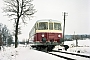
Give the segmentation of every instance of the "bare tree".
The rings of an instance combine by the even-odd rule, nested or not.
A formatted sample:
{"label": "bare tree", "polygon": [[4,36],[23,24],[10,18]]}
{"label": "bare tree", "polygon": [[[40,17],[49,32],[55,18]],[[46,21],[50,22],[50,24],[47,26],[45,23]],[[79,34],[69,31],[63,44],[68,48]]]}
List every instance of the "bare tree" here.
{"label": "bare tree", "polygon": [[23,23],[26,23],[26,19],[29,18],[30,20],[31,17],[36,11],[34,8],[33,4],[31,4],[32,0],[4,0],[5,4],[6,2],[6,7],[4,9],[4,13],[5,11],[10,18],[11,16],[11,20],[14,20],[15,22],[15,48],[17,48],[17,47],[18,41],[17,43],[18,37],[18,32],[20,20],[22,20]]}

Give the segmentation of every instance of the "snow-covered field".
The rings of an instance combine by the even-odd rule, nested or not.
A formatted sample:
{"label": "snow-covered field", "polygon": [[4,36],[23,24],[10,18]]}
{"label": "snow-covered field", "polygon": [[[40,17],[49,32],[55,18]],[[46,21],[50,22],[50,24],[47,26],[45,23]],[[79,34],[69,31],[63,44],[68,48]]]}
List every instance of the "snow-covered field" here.
{"label": "snow-covered field", "polygon": [[[38,51],[31,49],[30,45],[29,47],[28,45],[27,47],[23,45],[19,45],[18,48],[14,48],[14,46],[10,47],[3,47],[5,48],[1,50],[0,53],[0,60],[61,60],[59,59],[64,60],[63,58],[60,58],[53,55],[48,54],[44,52]],[[78,46],[80,47],[75,47],[75,43],[76,45],[75,41],[69,41],[65,42],[65,44],[70,46],[70,47],[67,51],[72,52],[77,52],[79,49],[80,53],[82,53],[89,54],[90,56],[90,40],[88,39],[86,40],[79,40],[78,42]],[[74,47],[73,47],[70,45],[74,45]],[[56,46],[56,48],[57,48],[57,47]]]}
{"label": "snow-covered field", "polygon": [[[85,39],[87,40],[78,40],[78,46],[90,46],[90,39]],[[72,45],[76,46],[76,40],[72,40],[74,41],[65,41],[64,44],[66,44],[70,46]]]}
{"label": "snow-covered field", "polygon": [[[70,41],[65,41],[64,44],[69,46],[69,49],[66,51],[72,52],[76,52],[76,54],[79,50],[81,52],[79,53],[89,54],[90,56],[90,39],[85,39],[87,40],[78,40],[78,47],[76,47],[76,40]],[[55,50],[62,49],[64,52],[64,47],[58,46],[57,46],[53,49]]]}
{"label": "snow-covered field", "polygon": [[87,40],[78,40],[78,47],[74,47],[76,46],[76,40],[72,41],[69,41],[65,42],[65,44],[70,46],[70,49],[69,47],[68,51],[73,52],[81,51],[79,52],[81,53],[90,54],[90,39],[85,39]]}

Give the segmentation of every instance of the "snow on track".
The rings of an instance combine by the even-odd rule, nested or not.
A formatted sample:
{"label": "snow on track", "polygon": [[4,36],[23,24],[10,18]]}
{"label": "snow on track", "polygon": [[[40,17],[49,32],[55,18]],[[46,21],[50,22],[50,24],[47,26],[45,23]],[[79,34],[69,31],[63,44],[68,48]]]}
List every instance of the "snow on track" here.
{"label": "snow on track", "polygon": [[59,52],[48,52],[51,53],[54,55],[54,54],[62,56],[66,58],[67,56],[67,60],[69,57],[69,59],[74,60],[90,60],[90,58],[87,58],[75,55],[68,54]]}

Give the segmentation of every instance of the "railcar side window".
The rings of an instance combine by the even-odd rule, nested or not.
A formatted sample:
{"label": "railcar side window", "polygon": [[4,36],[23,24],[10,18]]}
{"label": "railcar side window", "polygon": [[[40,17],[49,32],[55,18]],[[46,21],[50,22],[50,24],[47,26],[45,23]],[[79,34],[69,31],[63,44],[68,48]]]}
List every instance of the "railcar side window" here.
{"label": "railcar side window", "polygon": [[57,30],[61,30],[61,24],[59,23],[54,23],[54,29]]}
{"label": "railcar side window", "polygon": [[41,22],[40,21],[38,30],[47,30],[48,28],[48,23],[46,22]]}
{"label": "railcar side window", "polygon": [[38,22],[36,25],[36,29],[38,29]]}
{"label": "railcar side window", "polygon": [[53,23],[49,23],[49,30],[53,30]]}

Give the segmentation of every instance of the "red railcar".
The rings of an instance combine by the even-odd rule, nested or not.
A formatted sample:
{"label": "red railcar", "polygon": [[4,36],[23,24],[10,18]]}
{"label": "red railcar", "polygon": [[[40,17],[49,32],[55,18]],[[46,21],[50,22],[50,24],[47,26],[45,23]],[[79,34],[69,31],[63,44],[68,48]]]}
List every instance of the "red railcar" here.
{"label": "red railcar", "polygon": [[[29,33],[29,40],[32,40],[33,41],[37,49],[42,49],[42,48],[45,49],[46,48],[50,50],[50,49],[53,49],[51,47],[54,47],[55,45],[60,44],[62,42],[60,40],[62,38],[62,28],[61,28],[61,22],[60,21],[56,21],[56,20],[40,20],[35,23],[34,27],[32,28],[32,30],[30,31],[30,33]],[[46,47],[44,48],[44,47]],[[47,48],[48,47],[48,48]]]}
{"label": "red railcar", "polygon": [[[43,42],[42,38],[43,39],[44,38],[46,39],[45,42],[52,42],[50,41],[60,43],[60,41],[61,37],[58,37],[58,35],[62,36],[62,33],[58,33],[46,32],[42,32],[40,33],[36,33],[34,37],[34,42]],[[43,35],[44,37],[42,37]]]}

